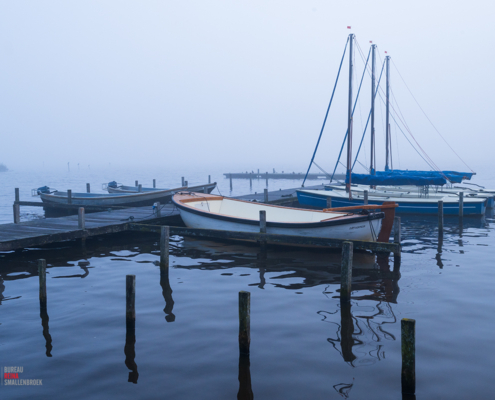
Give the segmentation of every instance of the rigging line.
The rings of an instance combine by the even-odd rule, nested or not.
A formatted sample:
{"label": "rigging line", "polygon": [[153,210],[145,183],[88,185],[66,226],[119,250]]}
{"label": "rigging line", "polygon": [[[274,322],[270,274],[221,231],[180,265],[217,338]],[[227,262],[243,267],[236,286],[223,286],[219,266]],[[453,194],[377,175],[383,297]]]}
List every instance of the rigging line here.
{"label": "rigging line", "polygon": [[[351,171],[351,173],[353,169],[357,160],[359,154],[364,138],[367,128],[371,115],[371,110],[370,110],[366,124],[358,150],[355,157],[355,160],[352,166]],[[375,91],[374,98],[376,98],[378,87],[380,84],[381,79],[385,63],[384,64],[383,62],[381,71],[377,85],[377,89]]]}
{"label": "rigging line", "polygon": [[394,62],[392,59],[393,64],[402,80],[406,87],[418,106],[421,110],[430,123],[440,136],[443,140],[454,153],[471,171],[472,172],[474,172],[460,156],[455,151],[446,140],[443,136],[430,119],[412,93],[401,74]]}
{"label": "rigging line", "polygon": [[[419,148],[423,153],[425,157],[429,159],[428,165],[435,170],[439,172],[441,172],[439,167],[438,167],[424,150],[419,144],[405,122],[406,121],[402,121],[399,114],[395,109],[392,103],[389,103],[393,112],[395,113],[397,117],[403,124],[405,128],[416,143]],[[385,103],[385,100],[383,99],[382,94],[379,94],[381,100]],[[394,117],[394,120],[397,124],[397,119],[396,121]],[[391,116],[394,113],[390,113]]]}
{"label": "rigging line", "polygon": [[331,97],[325,116],[321,130],[318,139],[315,149],[308,168],[307,172],[303,181],[302,186],[303,187],[309,173],[311,166],[313,162],[318,148],[327,119],[328,115],[334,96],[334,95],[340,74],[342,65],[345,55],[348,43],[349,43],[349,38],[348,36],[346,43],[343,54],[334,86]]}
{"label": "rigging line", "polygon": [[[368,54],[368,58],[366,62],[365,69],[364,67],[363,73],[357,93],[355,102],[352,110],[351,117],[355,114],[354,113],[359,96],[363,81],[366,70],[366,67],[369,60],[369,57],[371,53],[371,47],[370,50]],[[340,159],[343,149],[345,143],[348,135],[348,130],[346,130],[346,132],[339,154],[338,159],[331,177],[330,182],[332,181],[335,174],[336,169]]]}

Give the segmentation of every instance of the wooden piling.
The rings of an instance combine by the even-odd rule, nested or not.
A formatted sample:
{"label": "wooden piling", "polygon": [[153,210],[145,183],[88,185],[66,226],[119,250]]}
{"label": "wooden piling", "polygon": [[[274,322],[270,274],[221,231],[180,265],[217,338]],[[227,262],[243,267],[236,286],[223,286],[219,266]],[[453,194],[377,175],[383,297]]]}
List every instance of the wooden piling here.
{"label": "wooden piling", "polygon": [[394,243],[396,243],[400,244],[401,242],[401,218],[399,217],[394,217]]}
{"label": "wooden piling", "polygon": [[90,183],[86,183],[86,189],[87,193],[90,193]]}
{"label": "wooden piling", "polygon": [[80,207],[78,210],[78,228],[84,230],[85,228],[85,211],[84,207]]}
{"label": "wooden piling", "polygon": [[250,188],[252,187],[252,174],[249,174]]}
{"label": "wooden piling", "polygon": [[44,259],[39,259],[38,262],[39,287],[39,295],[40,303],[41,307],[46,309],[47,296],[46,285],[46,260]]}
{"label": "wooden piling", "polygon": [[15,224],[20,223],[20,209],[19,200],[20,202],[19,188],[15,188],[15,200],[13,206],[13,212],[14,222]]}
{"label": "wooden piling", "polygon": [[184,186],[188,187],[188,182],[186,179],[184,182]]}
{"label": "wooden piling", "polygon": [[439,234],[443,234],[444,226],[444,221],[443,206],[443,202],[444,201],[440,200],[438,202],[438,230]]}
{"label": "wooden piling", "polygon": [[135,181],[135,185],[137,188],[138,184],[138,180]]}
{"label": "wooden piling", "polygon": [[155,213],[158,218],[161,218],[161,204],[160,202],[156,202],[154,203],[156,208],[155,209]]}
{"label": "wooden piling", "polygon": [[248,355],[250,352],[250,292],[244,291],[240,291],[239,294],[239,347],[240,353]]}
{"label": "wooden piling", "polygon": [[264,203],[268,203],[268,189],[265,188],[264,191]]}
{"label": "wooden piling", "polygon": [[139,184],[138,187],[138,192],[142,192],[142,184]]}
{"label": "wooden piling", "polygon": [[156,188],[156,179],[153,179],[153,188]]}
{"label": "wooden piling", "polygon": [[351,295],[352,274],[353,252],[353,243],[348,241],[343,242],[342,251],[341,274],[341,281],[340,300],[346,302],[350,301]]}
{"label": "wooden piling", "polygon": [[203,193],[208,194],[208,189],[206,185],[203,187]]}
{"label": "wooden piling", "polygon": [[68,192],[68,204],[72,204],[72,190],[70,189],[66,192]]}
{"label": "wooden piling", "polygon": [[185,181],[184,177],[181,177],[181,186],[184,187],[185,185]]}
{"label": "wooden piling", "polygon": [[211,181],[211,175],[208,175],[208,182],[210,185]]}
{"label": "wooden piling", "polygon": [[268,187],[268,172],[266,172],[266,187]]}
{"label": "wooden piling", "polygon": [[464,196],[464,192],[461,191],[459,194],[459,217],[463,217],[463,208]]}
{"label": "wooden piling", "polygon": [[230,172],[229,176],[230,180],[230,190],[231,192],[233,188],[232,179],[232,175]]}
{"label": "wooden piling", "polygon": [[167,226],[162,226],[161,228],[160,247],[160,269],[168,269],[169,267],[169,227]]}
{"label": "wooden piling", "polygon": [[368,190],[365,190],[364,193],[364,202],[363,200],[364,205],[368,205]]}
{"label": "wooden piling", "polygon": [[126,275],[126,320],[128,328],[135,323],[135,275]]}
{"label": "wooden piling", "polygon": [[407,394],[415,394],[415,385],[416,387],[415,373],[415,320],[404,318],[401,321],[401,342],[402,364],[401,381],[402,393]]}
{"label": "wooden piling", "polygon": [[260,210],[260,233],[266,233],[266,211],[264,210]]}
{"label": "wooden piling", "polygon": [[332,199],[331,197],[327,197],[326,204],[326,208],[332,208]]}

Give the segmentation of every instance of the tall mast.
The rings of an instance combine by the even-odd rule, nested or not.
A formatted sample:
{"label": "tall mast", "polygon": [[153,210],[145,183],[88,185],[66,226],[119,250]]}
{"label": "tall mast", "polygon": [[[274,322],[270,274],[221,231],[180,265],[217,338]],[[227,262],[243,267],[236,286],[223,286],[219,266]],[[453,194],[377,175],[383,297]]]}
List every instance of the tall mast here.
{"label": "tall mast", "polygon": [[354,34],[350,34],[349,37],[350,41],[349,54],[349,86],[348,109],[348,125],[347,148],[347,170],[348,182],[346,185],[346,190],[349,194],[349,199],[352,199],[351,186],[352,157],[352,128],[353,124],[352,117],[352,89],[353,67],[353,44]]}
{"label": "tall mast", "polygon": [[386,156],[385,171],[389,171],[389,163],[390,135],[389,112],[389,106],[390,100],[389,96],[390,78],[390,71],[389,67],[390,61],[390,56],[386,56]]}
{"label": "tall mast", "polygon": [[373,175],[375,174],[375,166],[374,162],[375,156],[375,123],[374,119],[375,103],[375,64],[376,60],[375,55],[376,45],[373,44],[371,47],[372,51],[372,59],[371,90],[371,129],[370,127],[371,135],[371,143],[370,166],[370,174]]}

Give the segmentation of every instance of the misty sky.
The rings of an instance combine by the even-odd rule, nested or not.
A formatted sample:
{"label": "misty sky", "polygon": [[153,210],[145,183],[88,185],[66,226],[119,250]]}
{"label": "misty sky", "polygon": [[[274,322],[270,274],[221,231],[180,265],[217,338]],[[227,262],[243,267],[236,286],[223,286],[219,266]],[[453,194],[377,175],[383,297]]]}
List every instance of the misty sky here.
{"label": "misty sky", "polygon": [[[409,128],[420,145],[441,169],[468,169],[445,144],[417,106],[400,77],[399,72],[435,126],[470,167],[480,173],[493,165],[493,115],[495,7],[492,1],[205,1],[1,1],[0,6],[0,161],[11,168],[40,167],[42,159],[49,166],[72,164],[154,165],[164,167],[176,164],[221,166],[230,171],[274,167],[280,170],[302,170],[307,167],[324,117],[348,33],[353,32],[365,57],[371,40],[378,46],[380,64],[386,50],[392,58],[391,83],[394,95]],[[316,161],[321,167],[332,171],[346,129],[348,72],[346,60]],[[395,168],[428,168],[395,125],[391,123]],[[357,149],[370,106],[370,78],[366,75],[355,117],[353,148]],[[384,103],[377,99],[377,168],[384,168]],[[355,54],[357,88],[364,64],[358,50]],[[369,135],[359,161],[369,165]]]}

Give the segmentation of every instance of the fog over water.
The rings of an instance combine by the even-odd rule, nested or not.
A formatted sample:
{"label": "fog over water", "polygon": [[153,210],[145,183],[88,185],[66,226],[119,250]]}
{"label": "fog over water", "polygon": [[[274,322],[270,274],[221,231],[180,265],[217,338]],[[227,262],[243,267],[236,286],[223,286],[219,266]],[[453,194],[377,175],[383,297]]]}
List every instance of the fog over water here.
{"label": "fog over water", "polygon": [[[412,98],[409,89],[439,131],[470,168],[481,174],[489,168],[492,145],[491,91],[494,86],[492,48],[494,44],[493,2],[423,1],[408,2],[376,1],[310,1],[254,1],[241,3],[222,1],[145,1],[25,2],[5,1],[0,4],[0,130],[2,138],[0,161],[12,169],[66,168],[69,161],[72,166],[154,166],[165,168],[185,164],[199,168],[214,167],[236,170],[257,169],[304,170],[308,164],[320,130],[348,33],[355,33],[358,46],[366,58],[371,40],[378,45],[380,66],[386,51],[392,58],[391,75],[394,108],[402,114],[416,140],[441,169],[469,169],[445,144]],[[346,60],[316,161],[325,169],[332,170],[346,129],[347,82],[348,74]],[[429,169],[392,121],[394,167]],[[366,74],[355,117],[355,151],[370,107],[370,78]],[[384,166],[384,103],[378,99],[376,124],[378,169]],[[364,64],[359,51],[355,50],[356,91]],[[359,161],[368,166],[369,135]]]}

